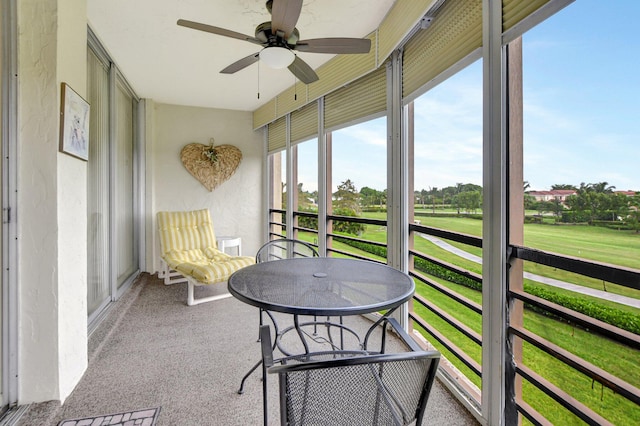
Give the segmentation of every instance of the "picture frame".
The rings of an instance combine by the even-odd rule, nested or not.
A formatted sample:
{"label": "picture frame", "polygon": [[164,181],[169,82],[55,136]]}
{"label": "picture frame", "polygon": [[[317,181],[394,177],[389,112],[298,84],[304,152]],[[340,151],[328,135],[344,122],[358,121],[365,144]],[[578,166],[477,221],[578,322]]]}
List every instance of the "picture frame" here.
{"label": "picture frame", "polygon": [[62,82],[61,95],[61,112],[60,135],[60,151],[88,162],[89,154],[89,136],[90,106],[88,102],[84,99],[67,84]]}

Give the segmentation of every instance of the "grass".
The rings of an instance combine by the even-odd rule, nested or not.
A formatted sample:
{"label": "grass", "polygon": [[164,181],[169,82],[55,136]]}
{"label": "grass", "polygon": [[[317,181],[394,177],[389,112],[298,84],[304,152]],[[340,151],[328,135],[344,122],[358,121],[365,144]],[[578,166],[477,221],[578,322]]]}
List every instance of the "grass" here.
{"label": "grass", "polygon": [[[552,225],[524,224],[524,245],[530,247],[565,255],[638,269],[640,269],[640,234],[630,231],[621,231],[600,227],[581,225]],[[449,217],[420,217],[422,225],[458,232],[480,237],[482,233],[482,221],[476,219]]]}
{"label": "grass", "polygon": [[[630,231],[619,231],[603,228],[583,225],[569,226],[561,226],[525,224],[525,246],[569,256],[637,269],[640,269],[640,235]],[[587,287],[635,298],[640,298],[640,291],[619,285],[603,282],[599,280],[525,261],[524,270],[528,272]],[[482,221],[474,219],[449,217],[420,217],[422,225],[434,227],[481,237],[482,227]],[[449,242],[455,246],[477,256],[482,256],[481,249],[464,245],[459,243]],[[443,259],[464,267],[462,263],[456,260],[457,256],[444,254]],[[418,244],[420,239],[416,238],[416,247],[419,251],[425,248],[425,244]],[[482,269],[473,268],[477,273]],[[620,307],[619,303],[614,305]]]}
{"label": "grass", "polygon": [[[585,226],[559,226],[527,224],[525,228],[525,245],[561,254],[640,269],[640,236],[630,232]],[[527,329],[639,388],[640,386],[640,370],[637,368],[640,352],[568,324],[525,310],[524,324]],[[640,408],[549,355],[524,342],[522,362],[615,424],[640,424]],[[554,424],[581,424],[580,420],[528,382],[523,381],[523,393],[525,400]],[[610,284],[527,262],[524,269],[530,272],[589,287],[638,298],[640,294],[638,290]],[[416,291],[477,332],[482,332],[482,318],[426,285],[418,282]],[[415,312],[433,327],[440,331],[477,362],[481,362],[481,348],[434,314],[415,303]],[[482,222],[476,219],[458,218],[420,217],[421,224],[477,236],[482,234]],[[424,238],[415,238],[416,250],[481,274],[481,265],[461,258],[436,246]],[[435,342],[435,346],[464,374],[477,385],[481,387],[481,379],[441,345]],[[481,303],[482,293],[459,285],[434,278],[437,281],[476,302]],[[362,239],[386,243],[386,227],[368,226]],[[599,303],[640,314],[640,310],[597,299]],[[478,256],[482,256],[481,249],[453,243],[462,249]],[[356,251],[351,247],[335,242],[333,247],[346,251]],[[367,217],[386,219],[385,213],[366,213]],[[551,287],[556,293],[571,292]],[[373,255],[358,252],[368,257]]]}
{"label": "grass", "polygon": [[[612,374],[623,379],[636,387],[640,386],[640,371],[637,367],[640,352],[587,331],[525,309],[524,318],[525,328]],[[554,384],[569,393],[578,400],[615,424],[640,424],[640,409],[636,405],[602,386],[579,372],[525,342],[523,346],[522,362]],[[523,384],[523,395],[525,400],[554,424],[581,424],[576,417],[525,380]],[[481,332],[482,318],[474,312],[460,305],[423,283],[417,282],[417,293],[426,298],[475,331]],[[482,358],[481,347],[473,342],[440,318],[414,302],[414,312],[448,338],[470,357],[480,363]],[[459,370],[475,384],[481,388],[481,379],[444,347],[423,331],[426,338]],[[481,302],[480,292],[456,284],[443,283],[473,301]],[[444,281],[433,278],[439,282]]]}

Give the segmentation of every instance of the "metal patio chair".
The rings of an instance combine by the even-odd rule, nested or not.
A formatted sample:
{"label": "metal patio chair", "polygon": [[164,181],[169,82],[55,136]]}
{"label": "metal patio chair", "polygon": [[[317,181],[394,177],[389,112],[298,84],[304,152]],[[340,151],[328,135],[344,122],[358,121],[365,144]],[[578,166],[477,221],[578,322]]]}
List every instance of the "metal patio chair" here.
{"label": "metal patio chair", "polygon": [[[304,241],[292,239],[277,239],[269,241],[260,247],[256,255],[256,263],[286,259],[296,258],[319,257],[317,250],[310,244]],[[263,315],[266,311],[262,307],[259,311],[259,325],[263,326]]]}
{"label": "metal patio chair", "polygon": [[[271,348],[269,326],[261,326],[263,360],[263,374],[277,374],[279,378],[280,416],[282,425],[296,426],[311,425],[354,425],[404,426],[411,424],[420,425],[424,416],[427,402],[437,370],[440,356],[439,352],[418,350],[418,346],[400,327],[394,319],[389,319],[390,324],[411,349],[410,352],[379,354],[349,351],[335,351],[288,357],[274,360]],[[263,380],[263,392],[267,391],[266,376]],[[267,424],[266,404],[263,421]]]}
{"label": "metal patio chair", "polygon": [[265,243],[258,251],[256,255],[256,263],[259,263],[269,261],[302,257],[319,257],[317,250],[310,244],[304,241],[292,239],[276,239]]}

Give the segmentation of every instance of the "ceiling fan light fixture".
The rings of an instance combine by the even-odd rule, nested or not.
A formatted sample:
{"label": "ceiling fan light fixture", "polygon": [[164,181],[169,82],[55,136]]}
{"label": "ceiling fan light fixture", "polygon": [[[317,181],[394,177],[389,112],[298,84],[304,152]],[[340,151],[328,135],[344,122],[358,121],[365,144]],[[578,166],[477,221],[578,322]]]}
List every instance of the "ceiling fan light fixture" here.
{"label": "ceiling fan light fixture", "polygon": [[277,46],[270,46],[272,47],[267,47],[262,50],[259,55],[261,61],[271,68],[276,69],[282,69],[287,67],[292,64],[295,59],[295,54],[290,50],[286,48]]}

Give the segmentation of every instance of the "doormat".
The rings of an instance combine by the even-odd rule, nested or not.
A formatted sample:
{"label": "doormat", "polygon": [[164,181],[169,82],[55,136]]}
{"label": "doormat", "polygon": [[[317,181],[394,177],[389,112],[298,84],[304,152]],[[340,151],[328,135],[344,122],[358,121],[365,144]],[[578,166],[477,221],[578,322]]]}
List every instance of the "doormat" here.
{"label": "doormat", "polygon": [[61,421],[57,426],[144,426],[154,426],[160,411],[160,407],[132,411],[124,412],[120,413],[88,417],[76,419],[70,419]]}

